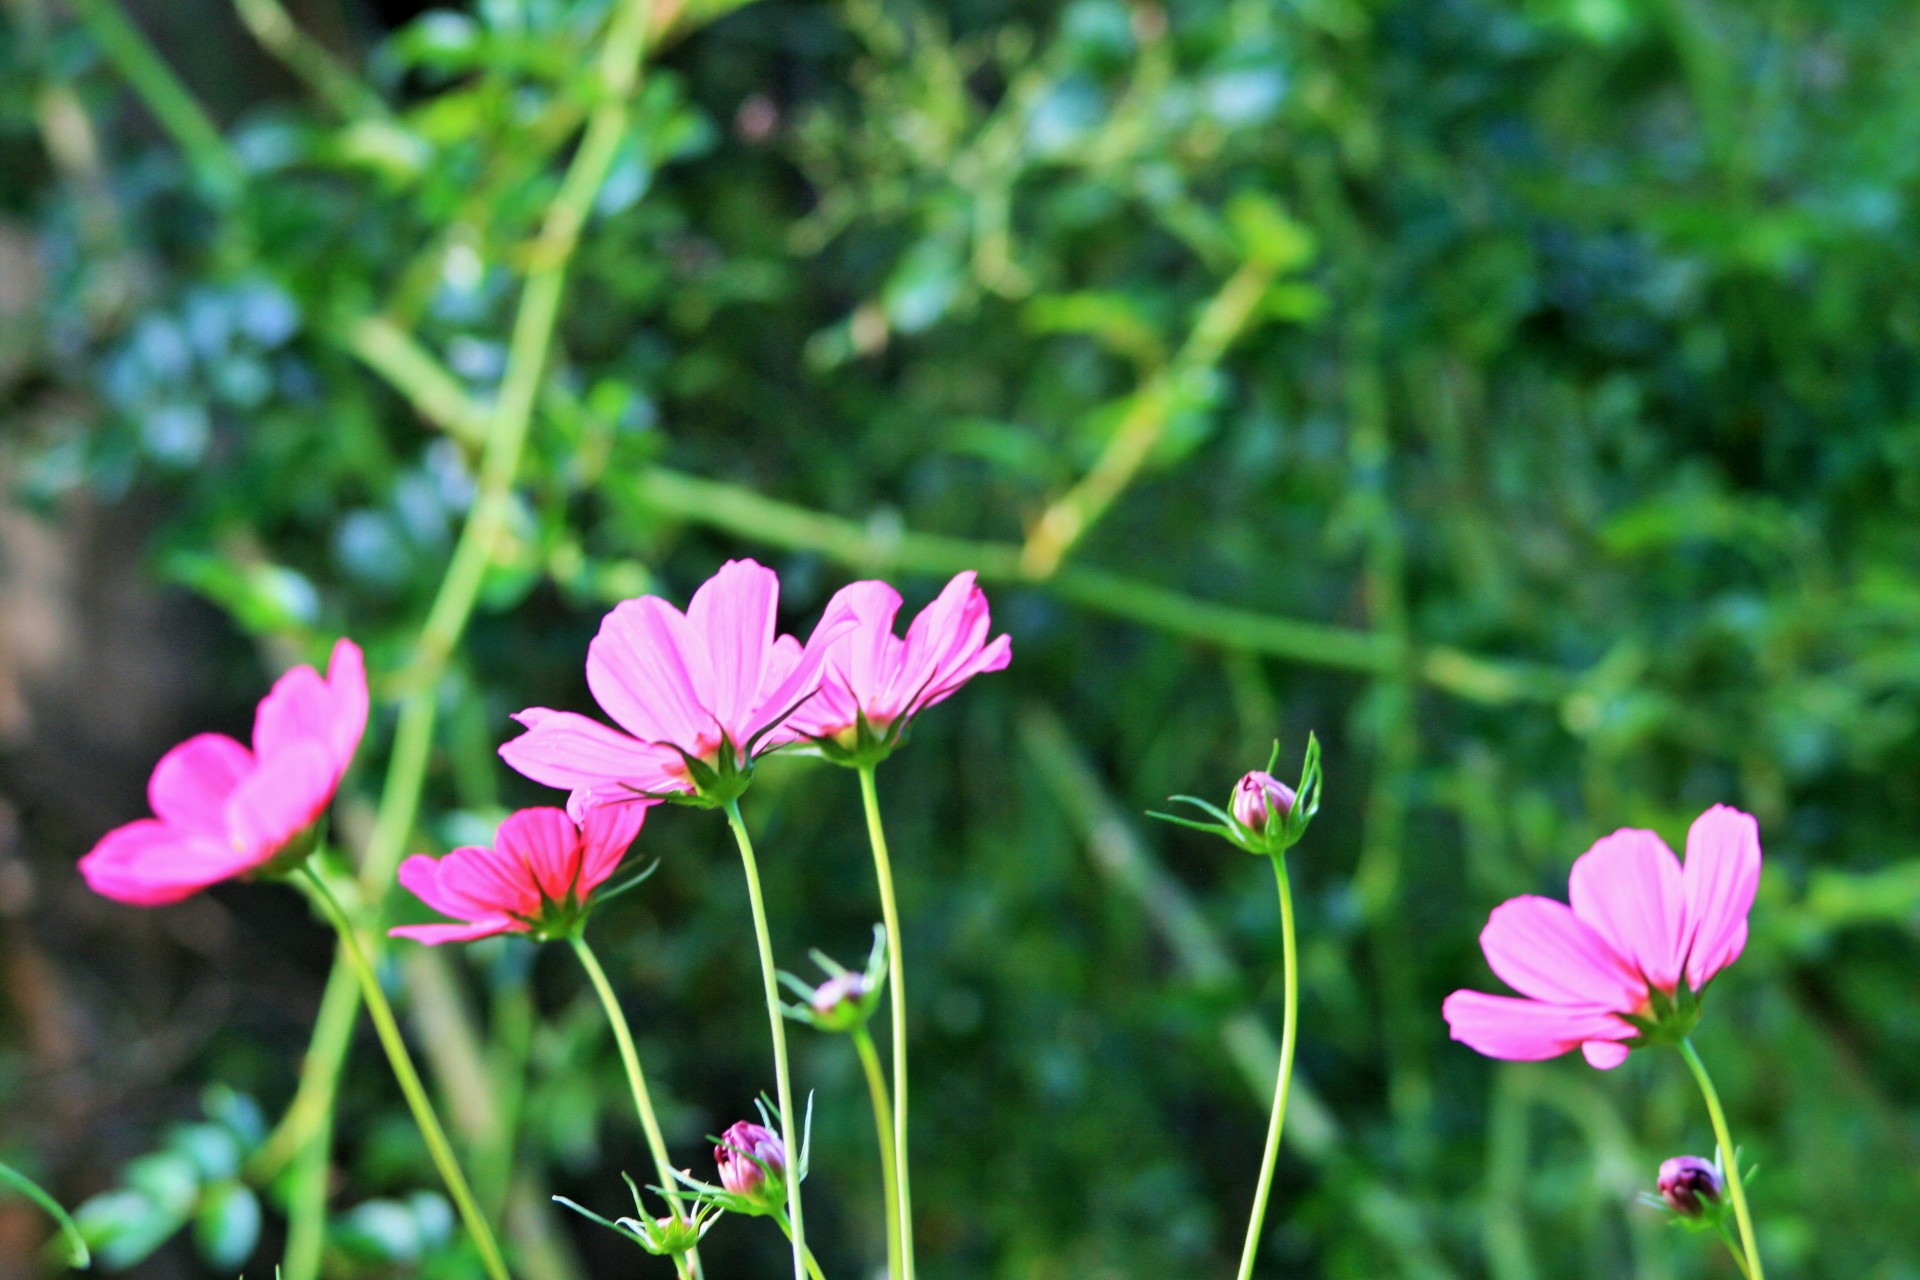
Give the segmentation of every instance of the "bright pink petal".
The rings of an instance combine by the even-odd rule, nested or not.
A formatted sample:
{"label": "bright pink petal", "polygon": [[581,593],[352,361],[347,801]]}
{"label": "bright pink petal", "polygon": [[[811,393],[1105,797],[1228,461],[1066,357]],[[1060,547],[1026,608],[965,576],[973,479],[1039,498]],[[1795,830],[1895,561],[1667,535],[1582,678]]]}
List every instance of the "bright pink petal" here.
{"label": "bright pink petal", "polygon": [[460,924],[436,923],[393,927],[389,931],[390,936],[404,938],[430,945],[469,941],[510,932],[527,932],[528,926],[507,916],[500,915]]}
{"label": "bright pink petal", "polygon": [[312,742],[323,747],[336,783],[347,767],[365,731],[369,703],[363,654],[352,641],[341,637],[334,646],[325,680],[311,666],[294,667],[279,678],[258,708],[253,735],[254,752],[263,759],[283,751],[296,742]]}
{"label": "bright pink petal", "polygon": [[1749,814],[1718,804],[1701,815],[1689,829],[1683,878],[1686,907],[1687,978],[1696,991],[1741,955],[1747,938],[1747,918],[1756,894],[1761,872],[1762,856],[1756,821]]}
{"label": "bright pink petal", "polygon": [[332,760],[323,745],[313,741],[297,741],[267,757],[236,788],[226,803],[226,828],[235,847],[253,852],[255,864],[265,862],[316,820],[332,798],[335,782]]}
{"label": "bright pink petal", "polygon": [[208,836],[177,830],[157,820],[141,820],[110,831],[79,863],[80,872],[94,891],[117,901],[140,906],[157,906],[175,903],[204,888],[250,869],[256,862],[250,853]]}
{"label": "bright pink petal", "polygon": [[758,754],[795,739],[799,732],[787,722],[818,690],[825,674],[824,665],[838,641],[859,624],[849,604],[836,595],[802,649],[791,637],[779,637],[769,657],[770,675],[758,704],[751,716],[747,727],[749,739],[776,724],[781,728],[767,733],[753,753]]}
{"label": "bright pink petal", "polygon": [[629,847],[639,835],[649,803],[602,805],[585,813],[581,826],[582,863],[577,888],[578,895],[584,899],[613,874]]}
{"label": "bright pink petal", "polygon": [[1636,1012],[1646,1003],[1646,989],[1616,952],[1565,904],[1539,896],[1520,896],[1503,903],[1493,911],[1479,939],[1491,967],[1500,978],[1522,994],[1556,1004],[1594,1005],[1625,1012]]}
{"label": "bright pink petal", "polygon": [[514,716],[528,731],[503,745],[498,752],[513,769],[545,785],[618,798],[645,792],[684,791],[690,789],[683,760],[674,749],[644,743],[578,714],[531,707]]}
{"label": "bright pink petal", "polygon": [[898,655],[901,645],[893,633],[896,618],[903,602],[898,592],[884,581],[866,580],[844,586],[829,602],[826,614],[851,613],[856,623],[835,642],[832,664],[842,683],[858,705],[869,709],[885,697],[898,670]]}
{"label": "bright pink petal", "polygon": [[1000,635],[970,660],[946,672],[919,698],[911,709],[912,714],[945,700],[975,676],[1005,669],[1010,664],[1011,644],[1009,635]]}
{"label": "bright pink petal", "polygon": [[1574,863],[1570,879],[1570,895],[1573,911],[1596,930],[1651,985],[1671,994],[1678,980],[1685,947],[1682,878],[1679,862],[1655,832],[1624,828],[1600,839]]}
{"label": "bright pink petal", "polygon": [[225,841],[227,835],[224,811],[226,801],[243,778],[254,768],[254,756],[243,745],[226,735],[207,733],[194,736],[168,751],[154,767],[147,792],[153,812],[160,820],[183,832],[193,832]]}
{"label": "bright pink petal", "polygon": [[497,831],[495,846],[500,853],[521,860],[532,883],[548,901],[563,903],[579,878],[582,852],[579,828],[561,808],[541,807],[520,810],[503,821]]}
{"label": "bright pink petal", "polygon": [[1486,1056],[1513,1061],[1537,1061],[1556,1057],[1591,1041],[1618,1041],[1634,1038],[1635,1030],[1603,1008],[1555,1004],[1462,990],[1453,992],[1443,1004],[1443,1015],[1449,1024],[1451,1036]]}
{"label": "bright pink petal", "polygon": [[705,756],[717,739],[718,728],[703,699],[713,683],[710,661],[687,619],[665,601],[652,596],[622,602],[607,615],[589,648],[586,670],[588,685],[598,703],[617,724],[645,743],[673,743],[694,756]]}
{"label": "bright pink petal", "polygon": [[901,659],[902,695],[913,697],[937,683],[943,671],[959,666],[984,644],[991,621],[985,594],[978,589],[974,572],[958,573],[909,626]]}
{"label": "bright pink petal", "polygon": [[441,914],[464,919],[474,914],[474,905],[470,899],[447,893],[441,886],[441,868],[447,859],[437,859],[428,855],[416,854],[405,859],[398,870],[397,878],[400,885],[418,898],[427,906]]}
{"label": "bright pink petal", "polygon": [[334,712],[329,731],[328,746],[335,753],[337,773],[344,773],[363,737],[368,719],[370,701],[363,653],[355,643],[344,637],[337,640],[330,657],[327,681],[334,703]]}
{"label": "bright pink petal", "polygon": [[1630,1052],[1627,1044],[1611,1041],[1594,1040],[1586,1042],[1581,1046],[1583,1054],[1589,1065],[1601,1070],[1609,1070],[1618,1066],[1626,1060]]}
{"label": "bright pink petal", "polygon": [[711,683],[702,689],[701,700],[736,746],[742,748],[755,727],[748,722],[757,706],[769,653],[774,643],[779,591],[777,574],[751,560],[728,561],[694,594],[687,611],[688,626],[707,654],[711,671]]}

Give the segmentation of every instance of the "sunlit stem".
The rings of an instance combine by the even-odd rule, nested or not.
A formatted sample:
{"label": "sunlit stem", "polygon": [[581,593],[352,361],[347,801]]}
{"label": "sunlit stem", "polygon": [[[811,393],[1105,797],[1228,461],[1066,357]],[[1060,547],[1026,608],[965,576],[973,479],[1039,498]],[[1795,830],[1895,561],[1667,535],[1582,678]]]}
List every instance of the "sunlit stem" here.
{"label": "sunlit stem", "polygon": [[1258,1184],[1238,1273],[1239,1280],[1248,1280],[1252,1275],[1268,1204],[1287,1108],[1297,1034],[1297,975],[1294,921],[1289,882],[1283,853],[1271,858],[1277,882],[1282,928],[1283,989],[1284,993],[1283,1027],[1274,1104]]}
{"label": "sunlit stem", "polygon": [[874,1115],[883,1179],[884,1204],[887,1221],[888,1274],[891,1280],[899,1280],[902,1275],[902,1255],[896,1175],[896,1163],[891,1108],[883,1069],[870,1033],[863,1023],[852,1031],[852,1035],[868,1084]]}
{"label": "sunlit stem", "polygon": [[729,799],[724,809],[741,853],[749,893],[774,1052],[777,1100],[780,1113],[781,1135],[792,1175],[787,1179],[788,1215],[780,1219],[793,1245],[794,1273],[797,1280],[812,1261],[805,1244],[801,1197],[800,1148],[795,1139],[793,1105],[784,1018],[759,874],[751,841],[736,801]]}
{"label": "sunlit stem", "polygon": [[436,1166],[460,1214],[487,1273],[494,1280],[509,1280],[509,1273],[492,1232],[480,1212],[467,1181],[422,1084],[378,980],[357,941],[352,924],[320,875],[308,864],[299,871],[313,889],[315,898],[341,937],[342,953],[359,981],[372,1021],[394,1074]]}
{"label": "sunlit stem", "polygon": [[887,947],[892,1062],[894,1175],[897,1227],[901,1252],[899,1276],[904,1280],[913,1280],[915,1272],[909,1167],[907,1031],[904,974],[904,951],[888,848],[879,808],[874,765],[868,764],[858,769],[864,808],[880,896]]}
{"label": "sunlit stem", "polygon": [[[626,1017],[600,963],[582,936],[575,932],[568,940],[586,972],[604,1008],[612,1029],[626,1073],[634,1104],[655,1164],[660,1186],[676,1218],[684,1216],[671,1161]],[[676,1257],[676,1266],[684,1264],[689,1275],[698,1276],[700,1267],[698,1252],[695,1247],[682,1259]]]}
{"label": "sunlit stem", "polygon": [[774,1217],[781,1229],[795,1245],[796,1249],[801,1253],[807,1277],[811,1280],[824,1280],[821,1270],[810,1249],[799,1241],[786,1215],[776,1211]]}
{"label": "sunlit stem", "polygon": [[1746,1256],[1746,1272],[1751,1280],[1764,1280],[1764,1274],[1743,1184],[1744,1180],[1718,1094],[1704,1065],[1689,1039],[1682,1039],[1678,1046],[1703,1094],[1719,1148],[1721,1164],[1737,1221],[1741,1244]]}

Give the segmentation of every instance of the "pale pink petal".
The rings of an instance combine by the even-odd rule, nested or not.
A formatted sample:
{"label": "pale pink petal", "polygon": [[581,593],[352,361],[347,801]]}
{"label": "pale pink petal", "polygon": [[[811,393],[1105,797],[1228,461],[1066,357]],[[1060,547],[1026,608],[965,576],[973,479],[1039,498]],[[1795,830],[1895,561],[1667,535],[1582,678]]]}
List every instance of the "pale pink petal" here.
{"label": "pale pink petal", "polygon": [[329,753],[316,741],[297,741],[266,757],[236,788],[226,803],[226,828],[236,848],[252,851],[255,863],[264,863],[318,818],[332,798],[335,780]]}
{"label": "pale pink petal", "polygon": [[1763,862],[1756,821],[1749,814],[1718,804],[1701,815],[1689,829],[1683,878],[1686,906],[1687,978],[1696,991],[1741,955],[1747,938],[1747,918],[1757,892]]}
{"label": "pale pink petal", "polygon": [[961,688],[974,676],[1003,670],[1009,665],[1011,656],[1010,637],[1002,635],[992,641],[973,658],[953,669],[942,673],[939,678],[914,704],[908,711],[912,714],[943,701]]}
{"label": "pale pink petal", "polygon": [[1596,930],[1651,985],[1671,994],[1678,980],[1685,947],[1682,878],[1679,862],[1655,832],[1624,828],[1600,839],[1574,863],[1570,879],[1570,895],[1573,911]]}
{"label": "pale pink petal", "polygon": [[598,703],[616,723],[643,742],[672,743],[698,757],[708,753],[719,731],[704,699],[713,684],[711,663],[686,618],[664,600],[650,596],[618,604],[605,618],[589,648],[586,669],[588,685]]}
{"label": "pale pink petal", "polygon": [[583,899],[610,877],[641,830],[649,803],[634,803],[594,807],[584,815],[581,825],[582,862],[577,889],[579,896]]}
{"label": "pale pink petal", "polygon": [[1626,1044],[1618,1042],[1597,1040],[1584,1043],[1581,1047],[1584,1056],[1589,1065],[1601,1070],[1607,1070],[1617,1067],[1626,1060],[1630,1052]]}
{"label": "pale pink petal", "polygon": [[751,560],[728,561],[692,596],[687,613],[688,626],[709,657],[712,681],[702,688],[701,700],[736,746],[741,748],[754,729],[748,724],[762,687],[765,664],[774,641],[780,582],[775,573]]}
{"label": "pale pink petal", "polygon": [[745,727],[749,740],[774,724],[782,729],[768,734],[755,749],[755,755],[794,740],[798,732],[784,723],[819,689],[824,674],[823,665],[839,640],[859,624],[851,606],[836,596],[803,647],[796,654],[792,637],[781,637],[771,661],[785,667],[784,673],[775,667],[778,682],[766,690]]}
{"label": "pale pink petal", "polygon": [[224,813],[225,802],[244,776],[254,768],[254,756],[243,745],[226,735],[207,733],[194,736],[168,751],[155,766],[148,787],[148,798],[154,814],[167,824],[182,831],[211,836],[224,842],[227,834]]}
{"label": "pale pink petal", "polygon": [[1532,895],[1513,898],[1494,909],[1479,939],[1493,972],[1523,995],[1558,1004],[1596,1005],[1620,1011],[1636,1012],[1646,1003],[1646,989],[1616,952],[1563,902]]}
{"label": "pale pink petal", "polygon": [[404,938],[430,945],[470,941],[509,932],[527,932],[528,926],[507,916],[499,915],[459,924],[436,923],[393,927],[388,931],[390,936]]}
{"label": "pale pink petal", "polygon": [[183,832],[150,818],[128,824],[107,833],[79,863],[80,872],[94,891],[119,902],[142,906],[157,906],[175,903],[208,886],[244,872],[256,863],[249,851],[237,850],[223,841],[192,832]]}
{"label": "pale pink petal", "polygon": [[495,848],[503,854],[517,859],[525,865],[527,877],[548,901],[563,903],[579,877],[582,851],[579,828],[561,808],[541,807],[520,810],[503,821],[497,831]]}
{"label": "pale pink petal", "polygon": [[674,749],[644,743],[578,714],[531,707],[514,716],[528,731],[499,748],[499,754],[512,768],[538,783],[579,792],[594,792],[616,797],[639,793],[689,790],[684,761]]}
{"label": "pale pink petal", "polygon": [[918,614],[908,628],[900,661],[901,693],[908,697],[936,683],[942,671],[960,664],[984,643],[991,623],[986,598],[976,585],[976,575],[970,571],[955,575],[935,599]]}
{"label": "pale pink petal", "polygon": [[1443,1015],[1449,1024],[1451,1036],[1486,1056],[1513,1061],[1536,1061],[1556,1057],[1590,1041],[1627,1040],[1637,1035],[1634,1029],[1603,1008],[1555,1004],[1462,990],[1453,992],[1443,1004]]}
{"label": "pale pink petal", "polygon": [[851,614],[857,621],[835,643],[830,665],[855,702],[862,707],[874,706],[887,693],[898,667],[897,657],[900,643],[892,633],[902,600],[898,592],[884,581],[866,580],[844,586],[829,602],[825,615]]}

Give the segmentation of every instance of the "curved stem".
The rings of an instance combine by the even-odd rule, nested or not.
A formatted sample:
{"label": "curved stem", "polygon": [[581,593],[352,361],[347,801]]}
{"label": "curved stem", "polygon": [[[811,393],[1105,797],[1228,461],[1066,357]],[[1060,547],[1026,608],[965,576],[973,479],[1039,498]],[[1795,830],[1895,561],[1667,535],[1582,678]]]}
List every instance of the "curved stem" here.
{"label": "curved stem", "polygon": [[1297,974],[1294,921],[1289,882],[1282,853],[1271,858],[1276,877],[1282,925],[1284,1007],[1282,1039],[1274,1103],[1258,1184],[1238,1273],[1239,1280],[1247,1280],[1252,1274],[1266,1212],[1285,1119],[1297,1033]]}
{"label": "curved stem", "polygon": [[868,1084],[873,1109],[883,1177],[884,1204],[887,1221],[888,1274],[891,1280],[900,1280],[903,1273],[895,1152],[890,1105],[884,1073],[870,1033],[864,1024],[854,1028],[852,1035]]}
{"label": "curved stem", "polygon": [[790,1240],[794,1240],[797,1248],[801,1254],[807,1277],[811,1280],[824,1280],[822,1272],[810,1249],[797,1241],[786,1215],[777,1211],[773,1216],[783,1232]]}
{"label": "curved stem", "polygon": [[1752,1272],[1738,1241],[1722,1222],[1717,1234],[1735,1263],[1742,1276],[1752,1280]]}
{"label": "curved stem", "polygon": [[[627,1076],[635,1107],[655,1163],[660,1187],[676,1216],[684,1216],[665,1140],[652,1104],[648,1087],[637,1054],[628,1022],[602,967],[582,935],[574,934],[568,940],[586,972],[607,1014]],[[688,1254],[693,1274],[698,1275],[699,1264],[697,1248]]]}
{"label": "curved stem", "polygon": [[858,769],[864,808],[881,901],[887,946],[893,1091],[893,1145],[895,1156],[894,1184],[897,1190],[897,1229],[900,1242],[902,1270],[895,1273],[905,1280],[912,1280],[915,1272],[909,1167],[907,1034],[903,944],[888,848],[879,809],[874,765],[868,764]]}
{"label": "curved stem", "polygon": [[780,1113],[781,1136],[792,1174],[787,1181],[789,1219],[781,1219],[793,1245],[794,1275],[799,1280],[812,1259],[805,1246],[801,1191],[801,1148],[795,1143],[793,1107],[783,1013],[756,859],[737,801],[729,800],[725,806],[727,818],[741,853],[749,894],[774,1050],[777,1100]]}
{"label": "curved stem", "polygon": [[355,938],[352,925],[336,898],[310,865],[303,865],[300,873],[313,888],[315,897],[340,935],[343,954],[358,979],[372,1019],[395,1076],[432,1157],[460,1213],[491,1280],[511,1280],[491,1229],[483,1218],[418,1075],[377,977]]}
{"label": "curved stem", "polygon": [[1718,1144],[1727,1185],[1733,1204],[1742,1246],[1745,1252],[1750,1280],[1764,1280],[1764,1274],[1734,1146],[1717,1092],[1703,1063],[1689,1039],[1682,1039],[1678,1047],[1702,1092]]}

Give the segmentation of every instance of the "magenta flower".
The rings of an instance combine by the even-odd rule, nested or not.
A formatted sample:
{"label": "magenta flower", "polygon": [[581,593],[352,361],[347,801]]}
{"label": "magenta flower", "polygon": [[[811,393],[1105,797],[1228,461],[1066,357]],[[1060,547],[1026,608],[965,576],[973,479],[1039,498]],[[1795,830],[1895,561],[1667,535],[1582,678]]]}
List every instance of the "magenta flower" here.
{"label": "magenta flower", "polygon": [[1493,971],[1526,999],[1456,990],[1442,1006],[1453,1037],[1489,1057],[1523,1061],[1548,1059],[1580,1047],[1591,1066],[1616,1067],[1638,1044],[1676,1040],[1698,1019],[1698,993],[1740,955],[1748,935],[1747,919],[1761,873],[1761,850],[1754,818],[1725,806],[1713,806],[1689,828],[1684,869],[1657,834],[1625,828],[1599,840],[1571,869],[1571,906],[1539,896],[1518,896],[1495,909],[1480,939]]}
{"label": "magenta flower", "polygon": [[585,915],[592,893],[612,875],[641,828],[648,804],[635,803],[593,809],[578,824],[563,810],[547,807],[523,809],[506,818],[497,829],[494,847],[461,847],[441,858],[414,854],[399,867],[398,882],[432,909],[463,922],[397,926],[388,933],[430,945],[467,941],[504,933],[533,933],[544,938],[564,935]]}
{"label": "magenta flower", "polygon": [[714,1152],[722,1188],[731,1194],[776,1209],[782,1204],[788,1166],[785,1147],[779,1135],[759,1124],[741,1120],[724,1132]]}
{"label": "magenta flower", "polygon": [[874,760],[890,751],[913,716],[948,697],[976,675],[1006,668],[1010,659],[1010,639],[1004,634],[989,641],[990,615],[987,599],[970,571],[955,575],[936,599],[916,616],[903,639],[893,633],[902,598],[889,584],[877,581],[856,582],[837,592],[827,610],[845,609],[857,622],[834,644],[819,693],[800,707],[789,723],[797,732],[816,741],[829,756],[854,760]]}
{"label": "magenta flower", "polygon": [[285,672],[258,706],[250,748],[223,734],[201,733],[172,748],[156,764],[147,789],[154,816],[110,830],[80,862],[78,867],[93,891],[131,905],[156,906],[177,902],[212,884],[262,868],[295,843],[328,806],[364,733],[369,705],[363,658],[359,648],[343,637],[334,646],[326,679],[306,665]]}
{"label": "magenta flower", "polygon": [[788,718],[818,689],[829,644],[855,621],[843,607],[830,606],[804,647],[792,637],[774,633],[780,583],[773,572],[749,560],[728,562],[695,593],[684,615],[661,597],[648,596],[622,603],[607,615],[587,654],[588,687],[618,730],[576,713],[532,707],[514,716],[528,731],[499,749],[514,769],[538,782],[572,791],[568,810],[578,816],[591,806],[647,798],[695,795],[720,804],[743,789],[753,758],[797,738]]}
{"label": "magenta flower", "polygon": [[1276,812],[1283,821],[1291,812],[1296,800],[1295,790],[1280,782],[1266,771],[1254,770],[1244,775],[1236,786],[1230,802],[1232,816],[1254,834],[1264,834],[1272,817]]}

